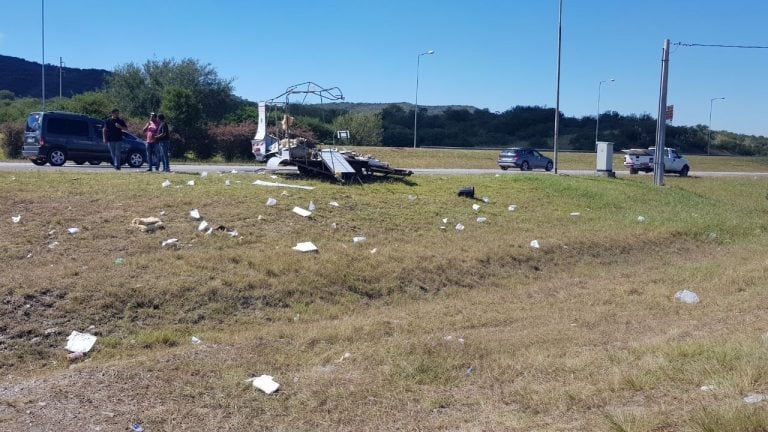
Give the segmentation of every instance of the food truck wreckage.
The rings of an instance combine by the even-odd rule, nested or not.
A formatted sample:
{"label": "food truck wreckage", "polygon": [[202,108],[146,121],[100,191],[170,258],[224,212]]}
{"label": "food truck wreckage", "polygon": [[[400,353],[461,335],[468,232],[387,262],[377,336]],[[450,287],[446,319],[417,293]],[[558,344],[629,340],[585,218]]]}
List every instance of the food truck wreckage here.
{"label": "food truck wreckage", "polygon": [[[342,183],[360,182],[375,175],[404,177],[412,175],[412,171],[393,168],[387,163],[368,155],[362,155],[351,151],[332,149],[321,149],[308,139],[296,136],[290,129],[294,119],[288,114],[289,96],[297,94],[304,95],[304,101],[308,95],[316,95],[322,100],[345,100],[339,87],[323,88],[312,82],[306,82],[288,87],[285,92],[274,98],[258,102],[258,123],[256,135],[252,141],[252,151],[258,162],[267,162],[267,170],[277,170],[281,166],[296,166],[300,174],[326,177]],[[280,139],[267,133],[267,106],[274,108],[282,104],[284,113],[282,121],[276,123],[277,135],[284,137]],[[341,133],[339,138],[345,138]]]}

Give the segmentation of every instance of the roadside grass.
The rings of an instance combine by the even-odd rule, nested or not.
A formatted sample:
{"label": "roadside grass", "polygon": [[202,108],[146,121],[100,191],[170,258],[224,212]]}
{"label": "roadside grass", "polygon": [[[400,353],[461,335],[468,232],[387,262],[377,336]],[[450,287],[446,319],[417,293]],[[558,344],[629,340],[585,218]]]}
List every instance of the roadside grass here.
{"label": "roadside grass", "polygon": [[[312,179],[287,178],[280,181],[315,186],[315,191],[252,186],[261,174],[170,175],[171,187],[161,188],[164,176],[138,173],[91,173],[34,172],[0,173],[2,208],[0,295],[0,368],[9,379],[0,391],[0,422],[24,430],[75,430],[86,423],[112,429],[139,422],[156,430],[639,430],[760,430],[768,428],[765,412],[741,401],[749,393],[768,394],[768,349],[763,305],[767,299],[766,179],[668,178],[666,187],[656,188],[648,176],[614,179],[552,175],[420,177],[344,187]],[[65,339],[72,330],[92,332],[100,338],[85,362],[69,365],[63,360]],[[279,393],[267,397],[243,381],[262,374],[273,375],[282,387]],[[134,217],[160,216],[166,229],[144,234],[129,225]],[[238,238],[218,230],[206,236],[188,214],[195,207],[211,225],[238,230]],[[703,300],[695,306],[674,302],[673,295],[679,288],[695,291]],[[320,252],[304,255],[290,248],[301,241],[314,241]],[[294,206],[306,208],[311,200],[318,208],[309,219],[290,212]],[[478,200],[456,197],[457,189],[473,184]],[[178,237],[181,248],[161,248],[162,240]],[[274,208],[264,205],[270,196],[279,202]],[[18,225],[9,221],[17,213],[23,217]]]}

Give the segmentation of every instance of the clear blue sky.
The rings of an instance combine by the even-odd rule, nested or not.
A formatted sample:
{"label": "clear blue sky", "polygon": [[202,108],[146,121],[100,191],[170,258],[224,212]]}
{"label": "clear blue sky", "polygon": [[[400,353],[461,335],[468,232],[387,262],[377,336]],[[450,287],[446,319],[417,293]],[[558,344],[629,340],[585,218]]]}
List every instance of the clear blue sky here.
{"label": "clear blue sky", "polygon": [[[235,94],[253,101],[273,98],[292,85],[310,80],[326,87],[338,86],[350,102],[414,102],[417,54],[433,48],[437,54],[420,58],[419,105],[463,104],[501,112],[517,105],[555,106],[558,0],[492,0],[472,2],[453,0],[294,0],[288,1],[238,0],[135,0],[118,2],[87,0],[45,0],[45,63],[57,64],[60,56],[68,67],[109,69],[129,62],[142,63],[149,59],[194,58],[214,66],[222,78],[234,78]],[[595,116],[600,80],[616,79],[601,86],[600,111],[657,115],[662,44],[666,37],[672,42],[668,103],[675,105],[674,125],[709,124],[710,98],[726,97],[713,103],[712,129],[768,136],[766,72],[768,68],[768,49],[733,49],[673,46],[678,43],[768,46],[768,0],[563,0],[560,109],[568,116]],[[0,54],[41,62],[41,0],[1,0]]]}

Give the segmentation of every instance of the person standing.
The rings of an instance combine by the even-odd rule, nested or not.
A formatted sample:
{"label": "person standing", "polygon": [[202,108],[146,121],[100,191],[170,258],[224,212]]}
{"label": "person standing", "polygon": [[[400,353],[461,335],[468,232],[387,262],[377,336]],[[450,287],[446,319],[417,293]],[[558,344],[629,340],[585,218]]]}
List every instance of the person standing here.
{"label": "person standing", "polygon": [[120,118],[120,113],[118,109],[113,109],[111,112],[111,116],[105,121],[105,125],[103,129],[103,142],[108,145],[111,154],[113,167],[117,170],[121,169],[122,162],[121,157],[122,150],[123,130],[127,130],[127,126],[124,120]]}
{"label": "person standing", "polygon": [[154,165],[157,172],[159,170],[159,164],[157,150],[158,145],[157,143],[158,125],[159,127],[158,116],[153,111],[150,115],[150,120],[145,125],[142,130],[146,135],[148,167],[147,171],[151,172]]}
{"label": "person standing", "polygon": [[163,167],[162,170],[165,172],[170,172],[169,161],[170,139],[170,129],[168,124],[165,120],[165,116],[162,114],[158,114],[159,124],[156,137],[158,141],[159,149],[159,157]]}

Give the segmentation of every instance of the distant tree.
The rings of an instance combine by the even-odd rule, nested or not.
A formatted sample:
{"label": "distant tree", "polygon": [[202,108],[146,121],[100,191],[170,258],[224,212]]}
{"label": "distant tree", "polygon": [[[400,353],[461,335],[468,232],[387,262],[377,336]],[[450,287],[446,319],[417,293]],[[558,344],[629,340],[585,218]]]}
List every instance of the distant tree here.
{"label": "distant tree", "polygon": [[6,90],[0,90],[0,101],[11,101],[15,99],[15,95],[12,91]]}
{"label": "distant tree", "polygon": [[333,123],[334,130],[347,130],[351,133],[349,140],[351,145],[374,146],[381,146],[383,141],[382,120],[381,114],[377,113],[361,113],[357,114],[347,114],[339,116]]}
{"label": "distant tree", "polygon": [[114,103],[107,93],[103,92],[87,92],[75,96],[68,100],[62,101],[63,107],[68,111],[84,114],[99,118],[103,118],[107,116],[110,111],[114,108]]}
{"label": "distant tree", "polygon": [[193,92],[185,88],[171,86],[164,89],[162,97],[161,111],[165,114],[166,119],[171,126],[172,134],[172,152],[174,157],[184,156],[189,151],[193,151],[198,158],[208,159],[213,153],[213,148],[208,145],[206,129],[203,122],[202,106]]}

